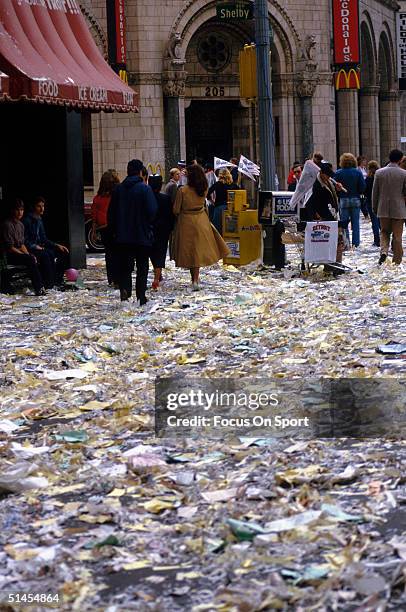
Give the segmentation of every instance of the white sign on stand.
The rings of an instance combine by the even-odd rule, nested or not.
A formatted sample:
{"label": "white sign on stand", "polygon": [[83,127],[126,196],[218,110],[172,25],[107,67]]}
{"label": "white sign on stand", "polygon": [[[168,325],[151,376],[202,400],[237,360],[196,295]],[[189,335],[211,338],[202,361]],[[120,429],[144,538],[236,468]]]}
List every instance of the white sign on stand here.
{"label": "white sign on stand", "polygon": [[305,263],[334,263],[336,259],[338,239],[338,221],[318,221],[316,222],[307,222],[305,233]]}

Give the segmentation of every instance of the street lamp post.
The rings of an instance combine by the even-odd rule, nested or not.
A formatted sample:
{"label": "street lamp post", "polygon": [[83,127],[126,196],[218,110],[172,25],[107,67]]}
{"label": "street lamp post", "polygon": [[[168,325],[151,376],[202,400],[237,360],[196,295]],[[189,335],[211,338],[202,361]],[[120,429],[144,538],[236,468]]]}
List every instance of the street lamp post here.
{"label": "street lamp post", "polygon": [[261,168],[261,190],[273,190],[275,186],[276,164],[275,158],[274,131],[272,109],[271,75],[270,64],[270,39],[271,31],[268,13],[267,0],[255,0],[255,36],[257,60],[258,112],[259,134],[259,144]]}
{"label": "street lamp post", "polygon": [[[268,14],[267,0],[255,0],[255,36],[257,59],[257,90],[260,158],[261,170],[261,179],[260,188],[262,192],[275,190],[276,176],[275,146],[272,103],[270,52],[270,40],[272,32]],[[263,263],[267,265],[274,265],[278,269],[284,265],[284,250],[278,239],[278,234],[274,225],[268,225],[263,227]]]}

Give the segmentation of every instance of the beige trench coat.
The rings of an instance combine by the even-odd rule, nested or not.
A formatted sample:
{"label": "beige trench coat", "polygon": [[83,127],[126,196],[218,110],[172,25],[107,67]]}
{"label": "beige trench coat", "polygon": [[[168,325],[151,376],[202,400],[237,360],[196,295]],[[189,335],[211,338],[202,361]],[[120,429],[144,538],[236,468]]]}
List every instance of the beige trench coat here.
{"label": "beige trench coat", "polygon": [[230,253],[228,248],[221,236],[210,222],[205,207],[205,197],[197,195],[194,189],[184,185],[177,193],[173,211],[177,219],[173,237],[173,256],[176,266],[183,268],[203,267],[212,265]]}

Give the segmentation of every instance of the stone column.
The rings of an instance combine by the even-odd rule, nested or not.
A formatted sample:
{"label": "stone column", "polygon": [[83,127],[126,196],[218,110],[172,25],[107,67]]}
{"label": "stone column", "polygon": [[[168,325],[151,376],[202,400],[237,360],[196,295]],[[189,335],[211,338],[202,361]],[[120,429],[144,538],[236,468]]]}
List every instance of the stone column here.
{"label": "stone column", "polygon": [[381,161],[384,162],[387,160],[388,154],[391,149],[400,147],[400,108],[399,93],[396,89],[392,91],[382,92],[379,97],[379,111],[380,129]]}
{"label": "stone column", "polygon": [[166,176],[169,176],[169,170],[176,165],[181,157],[181,137],[180,114],[180,98],[184,96],[185,92],[186,72],[182,70],[168,70],[163,73],[164,117],[165,153],[165,168]]}
{"label": "stone column", "polygon": [[180,99],[184,98],[187,72],[184,69],[185,61],[182,57],[182,40],[179,32],[172,32],[167,43],[164,54],[163,65],[164,125],[165,147],[165,167],[166,175],[169,176],[169,170],[176,165],[181,157],[181,120],[184,121],[183,105],[180,104]]}
{"label": "stone column", "polygon": [[286,187],[287,175],[293,161],[302,155],[302,152],[298,150],[297,143],[295,125],[295,116],[294,105],[295,87],[292,79],[292,75],[287,73],[279,75],[280,83],[276,82],[277,87],[274,88],[276,101],[275,105],[277,104],[279,108],[279,121],[280,145],[277,151],[277,163],[278,175],[280,183],[284,188]]}
{"label": "stone column", "polygon": [[313,60],[311,49],[303,49],[301,59],[296,63],[299,70],[296,79],[296,89],[300,100],[302,120],[302,158],[304,160],[312,156],[314,144],[313,131],[313,96],[318,83],[317,62]]}
{"label": "stone column", "polygon": [[380,133],[379,110],[379,86],[369,86],[361,89],[359,102],[360,106],[360,132],[361,134],[360,153],[366,156],[368,160],[375,160],[379,161],[381,156],[380,149]]}
{"label": "stone column", "polygon": [[360,153],[359,132],[358,105],[358,89],[342,89],[337,92],[337,101],[338,131],[337,135],[338,143],[338,151],[339,155],[346,152],[351,152],[356,156]]}
{"label": "stone column", "polygon": [[316,79],[304,79],[297,85],[297,92],[300,99],[302,119],[302,158],[305,160],[312,156],[314,147],[313,132],[313,108],[312,99],[317,83]]}

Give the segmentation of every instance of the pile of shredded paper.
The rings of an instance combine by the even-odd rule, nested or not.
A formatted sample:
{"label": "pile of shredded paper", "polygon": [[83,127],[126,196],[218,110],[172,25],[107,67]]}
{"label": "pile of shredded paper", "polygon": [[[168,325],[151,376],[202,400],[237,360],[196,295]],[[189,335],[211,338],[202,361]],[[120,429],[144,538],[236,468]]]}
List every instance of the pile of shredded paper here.
{"label": "pile of shredded paper", "polygon": [[[393,432],[393,438],[299,440],[234,436],[214,440],[209,437],[157,438],[154,432],[154,383],[156,376],[290,379],[317,378],[402,378],[406,362],[406,268],[388,263],[378,268],[378,250],[365,246],[344,258],[354,271],[335,278],[319,269],[299,277],[293,250],[291,266],[280,274],[254,265],[243,268],[216,266],[201,272],[202,291],[191,293],[189,274],[168,264],[160,291],[149,293],[149,303],[141,308],[130,302],[121,304],[117,292],[107,286],[103,258],[90,257],[78,291],[52,292],[40,299],[23,291],[13,296],[0,295],[1,350],[0,355],[0,580],[1,604],[7,604],[9,593],[46,593],[57,597],[52,605],[60,610],[127,611],[251,612],[266,610],[405,610],[406,536],[405,442]],[[370,243],[369,229],[364,225],[364,243]],[[46,608],[36,600],[30,610]]]}

